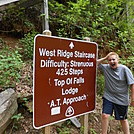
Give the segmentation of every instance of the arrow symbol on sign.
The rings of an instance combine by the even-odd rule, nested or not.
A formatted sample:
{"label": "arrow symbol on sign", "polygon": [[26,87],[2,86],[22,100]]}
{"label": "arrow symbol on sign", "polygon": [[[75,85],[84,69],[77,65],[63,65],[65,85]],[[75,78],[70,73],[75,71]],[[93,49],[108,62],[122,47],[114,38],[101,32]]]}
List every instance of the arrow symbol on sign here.
{"label": "arrow symbol on sign", "polygon": [[74,45],[72,41],[69,46],[71,50],[72,48],[73,50]]}

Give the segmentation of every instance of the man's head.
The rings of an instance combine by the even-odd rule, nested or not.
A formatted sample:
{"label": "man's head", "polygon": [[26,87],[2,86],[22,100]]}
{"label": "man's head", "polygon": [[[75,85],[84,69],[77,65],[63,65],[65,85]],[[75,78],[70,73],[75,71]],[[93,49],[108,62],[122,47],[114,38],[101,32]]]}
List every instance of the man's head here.
{"label": "man's head", "polygon": [[118,54],[114,52],[110,52],[107,56],[108,64],[109,64],[111,68],[115,69],[119,66],[118,61],[119,63],[119,55]]}

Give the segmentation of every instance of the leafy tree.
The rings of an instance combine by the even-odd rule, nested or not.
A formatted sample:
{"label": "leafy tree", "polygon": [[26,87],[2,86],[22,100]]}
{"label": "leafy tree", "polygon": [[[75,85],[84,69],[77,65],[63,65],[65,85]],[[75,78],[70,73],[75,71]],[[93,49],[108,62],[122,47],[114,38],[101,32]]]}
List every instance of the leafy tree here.
{"label": "leafy tree", "polygon": [[65,37],[81,39],[86,36],[90,37],[99,44],[99,49],[102,49],[107,52],[113,50],[113,51],[118,49],[119,54],[124,50],[128,52],[123,55],[127,56],[127,53],[131,53],[134,54],[134,47],[132,47],[133,39],[134,38],[133,33],[134,28],[132,23],[133,13],[133,8],[134,2],[131,0],[130,1],[124,0],[108,0],[110,1],[104,0],[85,0],[67,1],[63,3],[59,3],[55,0],[51,0],[49,3],[50,19],[50,24],[51,30],[54,35]]}

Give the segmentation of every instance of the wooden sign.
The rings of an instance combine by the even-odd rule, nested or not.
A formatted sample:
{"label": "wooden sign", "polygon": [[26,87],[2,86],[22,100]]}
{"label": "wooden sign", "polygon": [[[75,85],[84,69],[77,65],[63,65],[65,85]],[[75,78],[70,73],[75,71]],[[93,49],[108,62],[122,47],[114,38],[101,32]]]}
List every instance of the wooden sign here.
{"label": "wooden sign", "polygon": [[34,91],[33,120],[34,127],[38,129],[39,128],[43,127],[65,120],[85,114],[90,112],[95,109],[95,99],[96,91],[95,93],[96,85],[96,70],[97,48],[97,44],[93,42],[84,41],[71,39],[61,38],[56,37],[52,36],[40,35],[35,36],[34,57],[34,70],[33,81]]}

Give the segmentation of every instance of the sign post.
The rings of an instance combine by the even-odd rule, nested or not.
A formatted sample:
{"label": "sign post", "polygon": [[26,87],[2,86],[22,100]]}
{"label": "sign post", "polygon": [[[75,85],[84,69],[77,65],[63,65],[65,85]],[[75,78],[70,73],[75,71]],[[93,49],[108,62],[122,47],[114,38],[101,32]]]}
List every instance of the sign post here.
{"label": "sign post", "polygon": [[[46,126],[43,130],[43,134],[50,134],[51,126]],[[44,33],[42,34],[46,35],[51,36],[51,31],[50,30],[46,30],[42,32]]]}
{"label": "sign post", "polygon": [[34,57],[34,74],[33,78],[34,78],[33,84],[34,88],[34,102],[33,121],[34,127],[38,129],[44,127],[75,117],[89,113],[95,109],[95,100],[96,90],[95,92],[96,84],[96,70],[97,48],[97,44],[93,42],[83,41],[56,37],[52,36],[40,35],[35,36]]}

